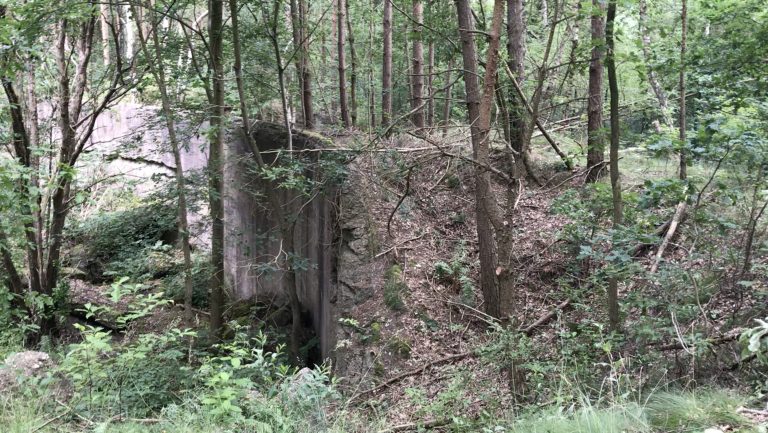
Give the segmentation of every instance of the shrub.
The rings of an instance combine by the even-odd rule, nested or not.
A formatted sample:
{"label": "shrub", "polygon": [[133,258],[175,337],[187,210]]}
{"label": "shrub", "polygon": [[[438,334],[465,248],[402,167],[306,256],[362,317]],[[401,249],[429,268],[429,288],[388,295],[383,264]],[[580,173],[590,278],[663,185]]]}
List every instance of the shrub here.
{"label": "shrub", "polygon": [[137,279],[158,274],[167,274],[173,271],[175,263],[169,254],[171,245],[176,241],[177,236],[176,209],[172,206],[167,206],[159,202],[131,209],[102,214],[79,222],[69,228],[67,233],[68,243],[79,246],[71,248],[68,255],[68,265],[84,269],[92,280],[101,280],[111,275],[127,276]]}

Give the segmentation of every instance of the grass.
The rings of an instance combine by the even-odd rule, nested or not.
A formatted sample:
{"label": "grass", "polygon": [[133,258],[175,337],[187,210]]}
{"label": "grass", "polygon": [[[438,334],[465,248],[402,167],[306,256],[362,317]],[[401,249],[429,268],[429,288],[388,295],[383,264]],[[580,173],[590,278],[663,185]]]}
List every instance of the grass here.
{"label": "grass", "polygon": [[537,413],[523,418],[513,423],[510,431],[518,433],[643,433],[651,431],[644,413],[641,407],[635,404],[626,406],[615,406],[603,409],[588,407],[569,414],[560,410]]}
{"label": "grass", "polygon": [[[606,407],[587,405],[581,408],[557,408],[541,410],[485,426],[473,426],[474,431],[498,431],[517,433],[699,433],[709,428],[721,428],[732,433],[756,433],[765,431],[765,427],[752,426],[749,421],[736,413],[736,409],[744,403],[744,399],[733,393],[721,390],[700,390],[696,391],[657,392],[643,403],[616,404]],[[119,421],[114,419],[86,422],[61,407],[47,405],[45,399],[3,396],[0,400],[0,424],[2,433],[82,433],[89,432],[112,433],[223,433],[243,431],[258,433],[306,433],[317,431],[329,433],[375,432],[390,427],[384,420],[385,415],[378,419],[369,419],[365,413],[348,408],[337,413],[327,429],[316,430],[317,426],[300,423],[285,425],[252,424],[247,426],[223,422],[208,416],[199,407],[182,405],[168,407],[155,419],[140,421]]]}
{"label": "grass", "polygon": [[717,426],[728,426],[735,429],[742,428],[741,432],[756,431],[750,429],[749,421],[737,413],[736,409],[743,404],[743,400],[731,393],[720,390],[705,390],[701,391],[677,392],[676,393],[664,392],[654,395],[646,406],[646,412],[651,423],[657,431],[670,432],[682,432],[697,431]]}

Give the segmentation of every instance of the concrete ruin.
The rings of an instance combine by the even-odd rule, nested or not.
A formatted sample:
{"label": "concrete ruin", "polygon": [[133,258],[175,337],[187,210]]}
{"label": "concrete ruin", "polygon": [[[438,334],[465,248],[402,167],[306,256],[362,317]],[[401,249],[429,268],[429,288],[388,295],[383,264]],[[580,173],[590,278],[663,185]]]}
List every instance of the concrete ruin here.
{"label": "concrete ruin", "polygon": [[[282,189],[280,194],[286,214],[295,217],[294,243],[296,256],[306,265],[297,274],[297,288],[305,316],[319,343],[319,354],[323,360],[331,359],[338,374],[344,375],[346,370],[361,367],[336,344],[350,337],[349,332],[338,325],[338,319],[357,304],[369,298],[376,284],[374,280],[384,272],[374,268],[369,237],[371,220],[351,177],[339,185],[327,184],[308,195]],[[280,272],[270,265],[281,252],[281,243],[276,225],[263,195],[264,188],[275,188],[276,184],[262,181],[255,171],[250,147],[234,121],[227,134],[225,154],[225,235],[226,279],[231,301],[268,302],[278,306],[287,304],[287,297],[281,285]],[[167,147],[167,133],[158,118],[158,109],[135,104],[124,104],[103,115],[99,120],[90,157],[103,162],[99,164],[87,163],[86,178],[121,175],[134,180],[130,185],[119,185],[138,196],[148,195],[157,187],[153,179],[171,176],[175,168],[172,155]],[[304,175],[312,182],[322,183],[324,174],[318,163],[322,148],[334,145],[331,140],[310,132],[295,131],[293,137],[294,154],[308,163]],[[205,126],[179,122],[184,145],[182,159],[185,171],[191,175],[203,173],[207,159],[207,144],[205,140]],[[253,136],[268,163],[274,162],[275,153],[287,145],[287,130],[281,125],[259,121],[253,128]],[[203,203],[190,216],[194,245],[198,248],[208,248],[210,237],[207,207]]]}
{"label": "concrete ruin", "polygon": [[[333,143],[317,134],[293,131],[293,159],[301,161],[306,181],[314,185],[310,190],[301,191],[282,188],[275,182],[261,180],[253,165],[251,149],[241,128],[235,133],[228,146],[225,170],[225,257],[227,282],[235,299],[264,301],[279,305],[288,303],[287,294],[283,284],[282,272],[269,265],[276,262],[279,255],[292,253],[284,251],[276,219],[266,203],[266,188],[278,189],[283,211],[294,227],[294,255],[305,265],[295,271],[297,291],[304,313],[311,317],[312,327],[319,341],[321,359],[332,358],[336,330],[332,302],[336,290],[337,238],[336,222],[338,189],[332,182],[328,182],[320,166],[321,149]],[[287,149],[287,129],[280,125],[260,121],[253,126],[253,139],[261,151],[266,164],[274,164],[279,151]]]}

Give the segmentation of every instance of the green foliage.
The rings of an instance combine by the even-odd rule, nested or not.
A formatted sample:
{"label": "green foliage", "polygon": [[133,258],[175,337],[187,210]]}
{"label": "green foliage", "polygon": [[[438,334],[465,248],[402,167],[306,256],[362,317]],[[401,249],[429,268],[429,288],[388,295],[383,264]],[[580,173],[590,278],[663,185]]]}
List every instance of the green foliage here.
{"label": "green foliage", "polygon": [[742,354],[742,358],[754,355],[764,362],[768,361],[768,317],[765,320],[755,319],[758,325],[748,329],[741,335],[741,341],[744,347]]}
{"label": "green foliage", "polygon": [[469,269],[465,242],[461,242],[457,247],[450,262],[439,261],[434,264],[433,274],[436,280],[440,283],[448,286],[460,294],[462,303],[470,306],[474,306],[475,296],[475,287],[473,279],[469,276],[470,268]]}
{"label": "green foliage", "polygon": [[405,309],[405,304],[403,297],[408,291],[408,287],[403,279],[402,270],[399,265],[394,265],[385,272],[385,279],[383,295],[385,305],[393,310],[400,311]]}
{"label": "green foliage", "polygon": [[130,416],[145,416],[177,400],[179,392],[192,382],[191,371],[184,364],[185,359],[184,342],[193,334],[175,329],[161,335],[143,334],[135,341],[122,345],[114,345],[110,332],[95,327],[78,325],[84,341],[71,345],[58,370],[71,384],[74,392],[72,404],[77,410],[94,415],[126,412]]}
{"label": "green foliage", "polygon": [[392,351],[394,354],[403,358],[409,358],[411,353],[412,343],[408,340],[404,338],[397,336],[393,336],[388,340],[387,345],[388,349]]}
{"label": "green foliage", "polygon": [[112,276],[128,276],[136,280],[171,273],[176,264],[170,257],[170,244],[174,242],[177,234],[176,211],[173,207],[158,202],[126,210],[102,214],[76,223],[68,232],[69,242],[77,245],[70,255],[69,262],[74,266],[85,268],[91,277],[97,279]]}
{"label": "green foliage", "polygon": [[[206,255],[193,254],[192,259],[192,270],[191,268],[193,290],[192,305],[197,308],[204,309],[208,307],[209,297],[208,289],[209,289],[210,262]],[[183,303],[185,289],[184,284],[185,273],[182,268],[164,279],[164,290],[167,296],[172,299],[177,303]]]}

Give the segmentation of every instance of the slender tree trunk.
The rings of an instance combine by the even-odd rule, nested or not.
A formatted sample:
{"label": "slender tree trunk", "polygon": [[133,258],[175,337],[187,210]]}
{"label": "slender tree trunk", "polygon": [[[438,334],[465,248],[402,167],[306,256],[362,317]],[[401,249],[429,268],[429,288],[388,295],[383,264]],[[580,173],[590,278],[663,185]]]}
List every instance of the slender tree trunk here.
{"label": "slender tree trunk", "polygon": [[352,123],[348,106],[346,82],[345,39],[344,31],[345,15],[345,6],[346,0],[337,0],[337,15],[336,19],[337,29],[338,70],[339,96],[339,103],[342,123],[345,128],[350,128]]}
{"label": "slender tree trunk", "polygon": [[383,54],[382,77],[382,126],[388,126],[392,115],[392,48],[392,20],[393,16],[392,7],[392,0],[383,0],[384,4],[383,19]]}
{"label": "slender tree trunk", "polygon": [[[617,230],[623,223],[622,195],[618,162],[619,138],[619,94],[615,58],[615,47],[614,32],[617,0],[609,0],[606,24],[606,44],[607,48],[606,65],[609,83],[610,107],[610,176],[613,200],[613,226]],[[609,278],[608,297],[608,311],[609,323],[612,330],[619,331],[621,326],[618,299],[618,278],[614,276]]]}
{"label": "slender tree trunk", "polygon": [[435,115],[434,80],[435,56],[435,43],[431,40],[428,45],[428,61],[427,84],[428,99],[427,110],[427,126],[432,127],[434,124]]}
{"label": "slender tree trunk", "polygon": [[[489,46],[484,86],[485,93],[481,96],[477,70],[478,61],[474,39],[474,23],[470,6],[468,0],[455,0],[461,39],[465,87],[474,158],[480,164],[487,164],[489,160],[489,148],[488,137],[490,129],[490,119],[495,87],[495,72],[498,60],[499,27],[501,26],[501,16],[494,16]],[[481,285],[486,313],[494,317],[501,316],[499,289],[496,273],[497,267],[497,254],[492,221],[498,211],[491,187],[489,171],[477,167],[475,174],[475,192],[476,220],[480,253]],[[503,14],[503,0],[495,0],[494,11]]]}
{"label": "slender tree trunk", "polygon": [[353,125],[357,125],[357,98],[356,94],[357,82],[357,55],[355,45],[355,41],[352,23],[351,24],[349,1],[345,0],[346,15],[347,37],[350,50],[350,65],[351,69],[350,80],[350,88],[349,103],[351,123]]}
{"label": "slender tree trunk", "polygon": [[424,97],[423,93],[424,89],[424,62],[423,43],[422,39],[423,35],[423,21],[424,17],[422,0],[413,0],[412,5],[413,18],[416,22],[413,27],[411,34],[413,38],[412,47],[411,94],[411,110],[414,111],[411,116],[411,121],[417,129],[423,129],[425,125],[423,101]]}
{"label": "slender tree trunk", "polygon": [[99,4],[100,12],[100,27],[102,43],[102,57],[105,68],[111,65],[111,56],[110,43],[111,39],[110,30],[108,26],[109,18],[109,6],[105,1]]}
{"label": "slender tree trunk", "polygon": [[35,250],[34,256],[37,261],[36,266],[40,273],[40,280],[45,282],[44,253],[45,248],[43,238],[45,227],[42,210],[43,208],[40,180],[39,128],[38,101],[36,87],[36,67],[30,59],[27,63],[25,73],[25,104],[26,112],[25,116],[30,148],[29,164],[30,172],[30,184],[32,188],[30,198],[33,204],[32,213],[35,237],[36,242],[33,246]]}
{"label": "slender tree trunk", "polygon": [[452,99],[452,86],[451,77],[452,71],[454,64],[453,58],[449,59],[448,68],[445,75],[446,85],[445,90],[443,110],[443,137],[447,136],[450,123],[450,118]]}
{"label": "slender tree trunk", "polygon": [[368,63],[368,98],[369,130],[371,134],[376,126],[376,100],[374,73],[374,60],[373,56],[374,50],[374,4],[373,0],[370,0],[369,7],[369,42],[367,59]]}
{"label": "slender tree trunk", "polygon": [[303,67],[304,69],[303,59],[304,55],[303,50],[303,36],[299,8],[297,0],[289,0],[289,6],[293,45],[296,52],[294,59],[297,80],[300,93],[300,101],[302,121],[306,127],[306,112],[304,94],[304,87],[305,89]]}
{"label": "slender tree trunk", "polygon": [[[524,0],[508,0],[507,19],[507,41],[508,65],[513,74],[516,81],[522,88],[525,82],[526,30],[524,14]],[[527,135],[526,130],[528,124],[526,109],[522,100],[514,92],[510,92],[508,108],[510,120],[510,145],[516,154],[511,165],[513,178],[518,182],[523,182],[527,174],[526,166],[524,161],[525,155],[529,150],[525,145]]]}
{"label": "slender tree trunk", "polygon": [[209,17],[209,44],[211,65],[213,70],[213,99],[210,111],[210,125],[213,131],[210,137],[210,145],[208,165],[209,186],[210,190],[209,197],[210,212],[212,224],[210,290],[210,325],[212,337],[216,339],[220,337],[223,328],[224,288],[224,249],[223,166],[224,112],[224,88],[223,53],[222,47],[223,37],[223,0],[210,0]]}
{"label": "slender tree trunk", "polygon": [[[143,23],[138,21],[138,14],[135,5],[133,16],[137,19],[136,26],[138,32],[140,47],[146,57],[148,67],[158,87],[161,99],[161,105],[175,164],[175,175],[177,194],[178,227],[181,234],[181,245],[184,262],[184,320],[187,327],[191,327],[193,323],[192,306],[193,291],[191,251],[186,192],[186,184],[180,148],[180,143],[176,134],[176,128],[171,99],[168,93],[166,74],[163,66],[162,47],[159,34],[160,29],[156,14],[150,5],[145,5],[151,28],[152,41],[154,53],[150,53],[143,31]],[[236,63],[235,68],[237,74],[240,74],[240,65]],[[233,16],[233,20],[238,19]]]}
{"label": "slender tree trunk", "polygon": [[[232,36],[235,67],[235,78],[240,104],[243,132],[252,152],[254,160],[261,171],[267,168],[260,151],[251,133],[245,93],[245,85],[242,76],[239,72],[241,63],[241,44],[239,36],[239,21],[236,16],[237,6],[237,0],[229,0],[230,10],[232,18]],[[299,352],[299,343],[301,328],[301,313],[297,290],[295,269],[289,259],[283,258],[281,265],[283,272],[282,278],[285,289],[288,293],[292,314],[292,326],[290,346],[290,351],[293,358],[298,360]],[[285,216],[284,210],[277,189],[267,186],[265,190],[274,217],[277,222],[284,250],[290,255],[294,253],[294,239],[292,226]],[[275,8],[275,19],[273,23],[273,44],[276,45],[277,19],[278,9]],[[274,4],[279,6],[279,1]],[[289,128],[289,138],[291,133]]]}
{"label": "slender tree trunk", "polygon": [[603,65],[605,34],[605,28],[603,18],[604,7],[601,0],[593,0],[593,9],[591,19],[591,31],[592,49],[589,67],[588,102],[587,151],[587,162],[588,172],[586,178],[587,182],[595,182],[603,171],[604,153],[603,102]]}
{"label": "slender tree trunk", "polygon": [[679,95],[680,100],[679,119],[679,136],[681,148],[680,149],[679,176],[681,180],[687,180],[687,161],[686,114],[686,79],[685,75],[686,71],[686,54],[687,32],[687,0],[682,0],[681,21],[681,34],[680,57],[681,61],[679,75]]}
{"label": "slender tree trunk", "polygon": [[[760,188],[755,186],[752,198],[751,208],[746,233],[743,257],[743,262],[741,272],[741,278],[751,271],[752,265],[752,254],[758,221],[759,222],[768,206],[768,201],[766,202],[758,209],[758,202],[760,195]],[[761,171],[761,178],[762,176],[762,169]]]}
{"label": "slender tree trunk", "polygon": [[309,60],[310,54],[310,41],[307,32],[308,13],[306,0],[298,0],[299,16],[299,21],[301,32],[301,60],[302,90],[301,88],[304,125],[307,129],[313,129],[315,124],[314,118],[312,84],[312,78]]}

